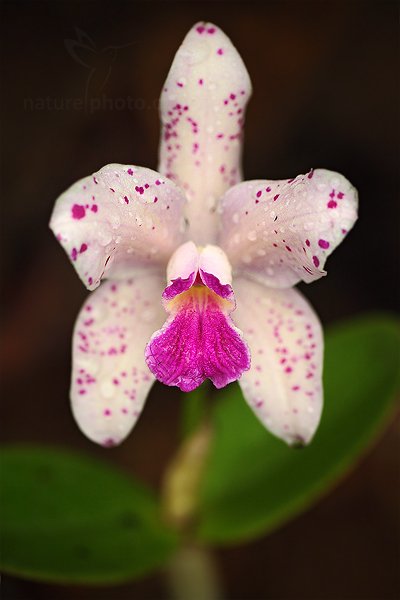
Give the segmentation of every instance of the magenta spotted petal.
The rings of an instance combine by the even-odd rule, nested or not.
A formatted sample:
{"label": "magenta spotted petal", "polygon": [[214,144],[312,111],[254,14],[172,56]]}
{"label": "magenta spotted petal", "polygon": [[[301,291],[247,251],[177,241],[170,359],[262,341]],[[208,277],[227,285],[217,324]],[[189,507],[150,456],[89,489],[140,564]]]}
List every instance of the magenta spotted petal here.
{"label": "magenta spotted petal", "polygon": [[197,244],[215,243],[218,221],[216,207],[219,199],[224,192],[242,179],[241,168],[241,146],[243,135],[245,108],[251,94],[251,82],[245,66],[239,54],[227,36],[215,24],[199,23],[189,31],[175,57],[163,88],[160,101],[162,126],[159,170],[179,185],[186,193],[188,200],[185,210],[191,233],[191,239]]}
{"label": "magenta spotted petal", "polygon": [[131,275],[133,269],[163,267],[182,238],[185,227],[182,213],[186,199],[181,190],[157,172],[141,167],[114,164],[104,167],[96,173],[77,182],[61,195],[57,201],[51,218],[50,227],[70,258],[78,274],[88,289],[95,290],[103,277],[124,279]]}
{"label": "magenta spotted petal", "polygon": [[290,287],[302,280],[309,283],[325,275],[324,267],[326,259],[343,240],[357,218],[357,191],[341,174],[319,169],[293,179],[280,181],[258,180],[243,182],[231,188],[222,198],[220,207],[221,213],[219,244],[226,252],[235,268],[272,287]]}
{"label": "magenta spotted petal", "polygon": [[144,347],[154,330],[162,325],[164,318],[163,308],[153,299],[160,296],[162,289],[161,278],[138,275],[128,280],[115,282],[108,281],[103,283],[100,288],[90,295],[81,310],[76,323],[73,340],[73,367],[71,387],[71,396],[73,413],[82,431],[91,439],[103,445],[109,446],[118,444],[126,437],[136,422],[141,412],[150,388],[154,382],[154,377],[147,367],[144,357]]}

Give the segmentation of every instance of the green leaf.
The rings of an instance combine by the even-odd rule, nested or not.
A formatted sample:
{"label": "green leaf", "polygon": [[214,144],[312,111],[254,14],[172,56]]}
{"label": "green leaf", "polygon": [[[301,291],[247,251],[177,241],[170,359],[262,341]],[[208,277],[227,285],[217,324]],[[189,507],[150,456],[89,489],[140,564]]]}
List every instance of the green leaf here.
{"label": "green leaf", "polygon": [[399,381],[399,329],[396,320],[388,316],[371,315],[332,328],[327,332],[324,374],[325,406],[320,427],[311,445],[301,450],[291,449],[267,432],[257,420],[243,399],[237,385],[229,386],[222,398],[217,399],[214,416],[215,438],[201,492],[201,508],[197,535],[201,541],[222,543],[251,538],[271,530],[304,510],[332,486],[355,462],[384,426],[393,409],[395,396]]}
{"label": "green leaf", "polygon": [[30,578],[59,582],[105,584],[131,579],[157,567],[166,560],[177,544],[176,537],[160,522],[156,501],[151,493],[114,468],[87,457],[53,448],[33,446],[10,446],[3,449],[1,464],[1,515],[2,519],[1,568],[6,572]]}

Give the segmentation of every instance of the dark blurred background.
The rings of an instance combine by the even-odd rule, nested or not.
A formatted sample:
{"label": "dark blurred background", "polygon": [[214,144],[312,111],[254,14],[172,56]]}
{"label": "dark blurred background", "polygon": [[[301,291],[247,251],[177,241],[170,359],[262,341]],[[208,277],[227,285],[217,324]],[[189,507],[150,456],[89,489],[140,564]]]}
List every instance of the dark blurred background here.
{"label": "dark blurred background", "polygon": [[[86,292],[64,254],[46,227],[55,198],[71,183],[110,162],[131,163],[157,168],[158,124],[157,99],[173,57],[186,32],[198,20],[212,20],[228,34],[244,58],[255,88],[247,113],[244,161],[245,178],[289,178],[317,166],[340,171],[360,190],[360,220],[349,237],[328,261],[328,277],[303,289],[325,324],[369,310],[396,310],[399,205],[398,164],[398,10],[396,2],[252,2],[2,2],[2,270],[2,441],[28,441],[59,444],[114,462],[159,488],[164,465],[176,448],[181,397],[175,391],[156,386],[135,431],[121,447],[106,451],[85,439],[72,420],[68,400],[71,330]],[[217,551],[229,600],[296,599],[399,599],[399,426],[398,419],[350,477],[314,508],[270,536],[253,543]],[[163,600],[166,596],[162,575],[154,575],[128,585],[105,589],[59,587],[4,577],[4,598],[30,600],[103,600],[141,599]]]}

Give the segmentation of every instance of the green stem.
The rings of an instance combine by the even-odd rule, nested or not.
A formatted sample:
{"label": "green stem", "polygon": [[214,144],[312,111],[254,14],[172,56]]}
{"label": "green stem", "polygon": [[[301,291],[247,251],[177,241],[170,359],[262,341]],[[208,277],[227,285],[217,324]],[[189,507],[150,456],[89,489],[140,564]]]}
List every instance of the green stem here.
{"label": "green stem", "polygon": [[184,543],[169,563],[167,569],[168,584],[173,600],[222,600],[222,589],[216,563],[212,554],[209,550],[192,542],[194,530],[198,516],[201,483],[209,456],[213,435],[212,428],[207,415],[205,388],[203,387],[195,396],[185,401],[193,403],[185,409],[184,430],[186,437],[166,470],[163,489],[163,510],[165,518],[171,526],[180,531]]}
{"label": "green stem", "polygon": [[167,578],[172,600],[223,600],[222,587],[214,557],[209,551],[201,547],[188,545],[181,548],[170,562],[167,568]]}
{"label": "green stem", "polygon": [[212,431],[209,423],[205,422],[184,441],[166,471],[163,489],[163,510],[165,518],[173,527],[181,531],[187,538],[190,534],[190,530],[197,516],[199,497],[199,492],[210,449],[212,438]]}

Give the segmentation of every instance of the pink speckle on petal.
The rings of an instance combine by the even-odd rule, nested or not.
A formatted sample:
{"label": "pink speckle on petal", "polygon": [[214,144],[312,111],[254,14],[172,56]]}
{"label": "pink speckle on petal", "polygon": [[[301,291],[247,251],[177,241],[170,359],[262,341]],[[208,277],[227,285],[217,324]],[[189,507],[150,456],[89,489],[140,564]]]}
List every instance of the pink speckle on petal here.
{"label": "pink speckle on petal", "polygon": [[86,212],[84,206],[76,204],[75,203],[72,207],[72,218],[75,219],[79,220],[85,217]]}
{"label": "pink speckle on petal", "polygon": [[219,55],[223,55],[224,52],[222,48],[220,48],[217,50],[217,54]]}
{"label": "pink speckle on petal", "polygon": [[328,249],[330,245],[328,241],[321,239],[319,239],[318,244],[322,249]]}
{"label": "pink speckle on petal", "polygon": [[318,268],[320,263],[320,262],[317,256],[313,256],[312,259],[315,266],[316,267]]}
{"label": "pink speckle on petal", "polygon": [[329,207],[327,208],[333,209],[337,207],[337,202],[334,200],[330,200],[327,205]]}

